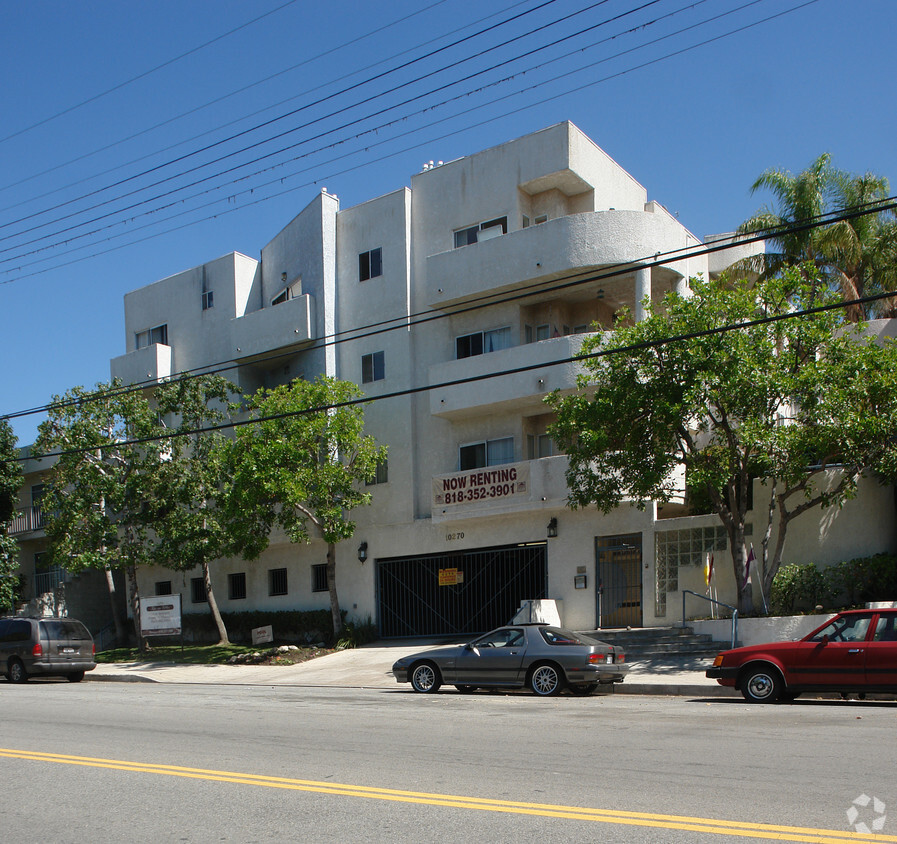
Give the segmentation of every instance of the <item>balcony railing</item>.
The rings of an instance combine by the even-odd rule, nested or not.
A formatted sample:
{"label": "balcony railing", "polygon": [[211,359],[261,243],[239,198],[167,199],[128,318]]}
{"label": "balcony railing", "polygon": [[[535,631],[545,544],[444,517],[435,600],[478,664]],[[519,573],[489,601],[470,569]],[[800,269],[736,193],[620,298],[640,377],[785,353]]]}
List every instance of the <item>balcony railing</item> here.
{"label": "balcony railing", "polygon": [[10,535],[17,535],[43,529],[45,525],[45,518],[42,509],[37,506],[21,509],[13,518],[11,524]]}
{"label": "balcony railing", "polygon": [[68,574],[66,570],[59,567],[54,567],[45,571],[36,572],[34,576],[34,596],[37,597],[46,593],[54,592],[57,587],[66,582],[68,578]]}

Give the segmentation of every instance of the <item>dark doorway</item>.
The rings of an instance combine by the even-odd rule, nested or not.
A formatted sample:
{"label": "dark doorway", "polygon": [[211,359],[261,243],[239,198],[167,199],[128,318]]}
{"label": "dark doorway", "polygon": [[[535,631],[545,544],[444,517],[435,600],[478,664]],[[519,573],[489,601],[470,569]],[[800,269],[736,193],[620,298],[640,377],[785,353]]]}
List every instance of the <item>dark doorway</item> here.
{"label": "dark doorway", "polygon": [[629,534],[596,538],[597,598],[598,628],[633,627],[642,627],[642,534]]}

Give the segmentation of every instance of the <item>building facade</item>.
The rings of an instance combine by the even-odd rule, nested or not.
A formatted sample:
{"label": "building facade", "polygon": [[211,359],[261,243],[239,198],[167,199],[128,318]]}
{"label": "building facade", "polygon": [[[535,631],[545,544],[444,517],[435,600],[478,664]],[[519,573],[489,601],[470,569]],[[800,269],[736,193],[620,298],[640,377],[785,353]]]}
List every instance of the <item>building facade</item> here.
{"label": "building facade", "polygon": [[[366,409],[366,430],[390,451],[372,490],[372,506],[353,512],[357,535],[337,547],[337,586],[349,618],[372,619],[384,637],[472,633],[507,622],[523,599],[555,599],[564,624],[575,629],[672,624],[680,619],[683,589],[704,593],[703,562],[707,550],[716,552],[722,599],[734,589],[723,528],[715,516],[688,517],[681,506],[621,507],[609,514],[567,508],[566,460],[546,434],[553,417],[543,400],[552,390],[574,391],[580,367],[572,360],[589,330],[610,330],[621,308],[640,320],[646,297],[656,303],[671,289],[687,294],[689,277],[715,274],[754,246],[700,255],[701,242],[574,125],[566,122],[453,162],[425,167],[407,187],[344,210],[325,189],[261,250],[260,261],[235,252],[125,295],[125,354],[111,361],[111,374],[129,384],[164,379],[186,371],[232,367],[224,373],[246,392],[325,374],[357,383],[373,401]],[[327,608],[324,542],[295,546],[277,534],[259,561],[221,560],[214,568],[216,595],[224,611]],[[893,493],[869,483],[861,506],[851,502],[836,514],[803,518],[791,533],[789,559],[822,562],[895,548],[893,518]],[[186,611],[202,611],[202,591],[190,588],[195,576],[148,570],[142,574],[141,593],[180,591]],[[706,607],[691,606],[694,615],[708,615]]]}

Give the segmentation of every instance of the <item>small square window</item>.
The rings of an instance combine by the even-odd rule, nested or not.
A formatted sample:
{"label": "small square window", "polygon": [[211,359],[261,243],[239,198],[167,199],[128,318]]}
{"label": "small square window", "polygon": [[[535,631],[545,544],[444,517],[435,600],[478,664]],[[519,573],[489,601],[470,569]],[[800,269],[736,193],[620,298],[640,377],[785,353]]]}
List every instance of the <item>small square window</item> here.
{"label": "small square window", "polygon": [[375,249],[359,254],[359,281],[365,281],[382,275],[382,257],[381,246]]}
{"label": "small square window", "polygon": [[245,572],[239,572],[237,573],[232,573],[228,575],[228,595],[229,599],[234,600],[245,599],[247,594],[246,589],[246,576]]}
{"label": "small square window", "polygon": [[385,355],[383,351],[379,351],[374,353],[362,356],[362,383],[368,383],[385,379]]}
{"label": "small square window", "polygon": [[269,596],[288,595],[287,580],[287,568],[274,569],[269,570]]}
{"label": "small square window", "polygon": [[191,579],[191,602],[195,604],[206,603],[208,599],[204,579],[201,577]]}
{"label": "small square window", "polygon": [[207,290],[202,292],[202,310],[204,311],[213,308],[213,290]]}
{"label": "small square window", "polygon": [[366,481],[366,485],[369,486],[387,483],[388,481],[388,462],[385,460],[377,465],[375,476],[370,480]]}
{"label": "small square window", "polygon": [[169,579],[165,581],[159,581],[155,582],[155,596],[172,595],[172,583]]}
{"label": "small square window", "polygon": [[326,564],[311,565],[312,575],[312,592],[324,592],[328,591],[327,574],[327,568]]}

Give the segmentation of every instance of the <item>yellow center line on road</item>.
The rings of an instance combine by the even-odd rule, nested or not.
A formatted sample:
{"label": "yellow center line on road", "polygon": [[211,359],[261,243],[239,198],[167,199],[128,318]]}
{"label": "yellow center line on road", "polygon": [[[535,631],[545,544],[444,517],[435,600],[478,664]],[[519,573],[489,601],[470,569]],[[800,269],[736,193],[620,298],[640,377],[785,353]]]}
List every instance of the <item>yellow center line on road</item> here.
{"label": "yellow center line on road", "polygon": [[0,748],[0,757],[179,777],[221,782],[426,805],[644,827],[672,829],[777,841],[808,842],[815,844],[840,844],[844,842],[897,843],[897,837],[879,834],[862,834],[857,832],[751,823],[738,821],[521,802],[390,789],[158,764]]}

